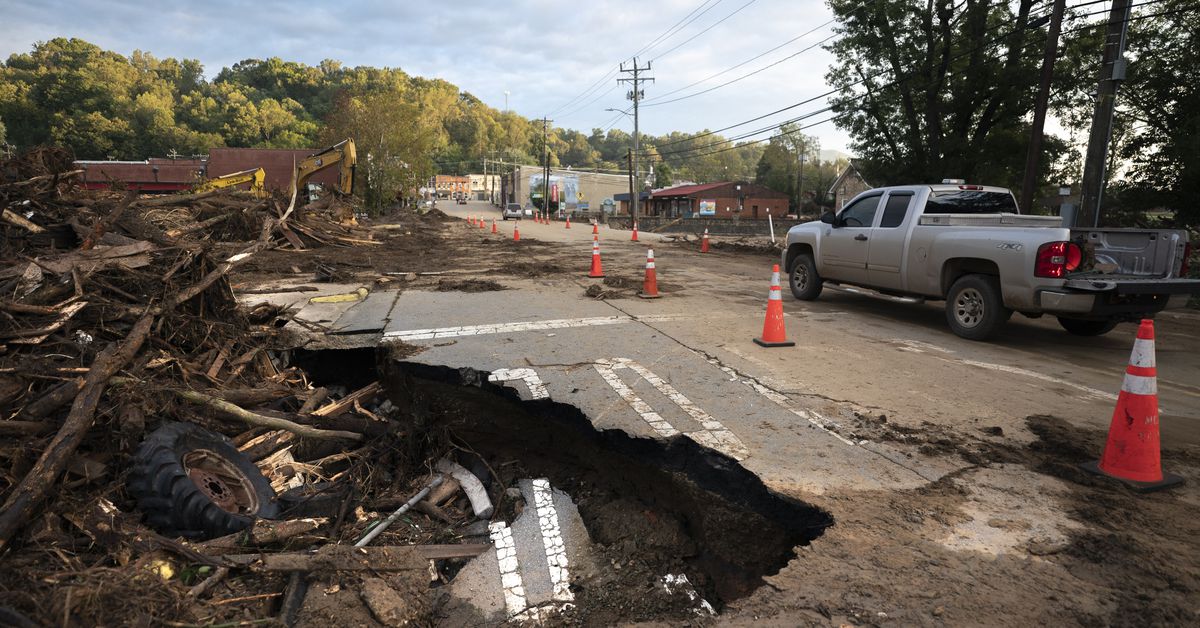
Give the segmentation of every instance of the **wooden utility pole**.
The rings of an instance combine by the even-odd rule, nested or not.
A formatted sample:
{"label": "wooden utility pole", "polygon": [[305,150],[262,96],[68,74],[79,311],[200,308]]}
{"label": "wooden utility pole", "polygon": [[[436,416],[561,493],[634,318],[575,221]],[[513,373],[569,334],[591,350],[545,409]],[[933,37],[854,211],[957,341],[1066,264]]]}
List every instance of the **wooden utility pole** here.
{"label": "wooden utility pole", "polygon": [[1062,20],[1065,9],[1065,0],[1055,0],[1049,24],[1041,72],[1041,76],[1032,125],[1019,206],[1022,211],[1031,213],[1041,155],[1048,100],[1058,48],[1058,44]]}
{"label": "wooden utility pole", "polygon": [[[627,98],[633,102],[634,122],[634,127],[631,170],[637,183],[637,191],[640,192],[641,185],[640,172],[638,168],[639,138],[639,104],[644,95],[644,91],[640,89],[640,84],[647,81],[653,82],[654,78],[640,76],[640,73],[652,69],[649,61],[645,67],[639,67],[636,55],[632,61],[631,67],[626,68],[624,63],[620,63],[620,72],[632,74],[632,78],[619,78],[618,83],[632,82],[632,90],[627,94]],[[635,227],[639,212],[638,208],[639,204],[638,194],[631,198],[631,211]]]}
{"label": "wooden utility pole", "polygon": [[551,120],[545,117],[543,119],[543,204],[541,210],[545,212],[549,218],[549,202],[550,196],[549,192],[550,186],[549,177],[550,179],[550,170],[548,156],[548,127]]}
{"label": "wooden utility pole", "polygon": [[634,180],[633,163],[633,151],[630,149],[627,153],[627,167],[630,196],[630,203],[631,229],[636,221]]}
{"label": "wooden utility pole", "polygon": [[1123,56],[1126,43],[1126,36],[1131,9],[1130,0],[1113,0],[1104,47],[1102,64],[1098,84],[1093,119],[1084,167],[1080,207],[1074,222],[1075,227],[1099,227],[1101,203],[1106,176],[1105,172],[1112,129],[1115,101],[1120,83],[1125,79],[1125,61]]}

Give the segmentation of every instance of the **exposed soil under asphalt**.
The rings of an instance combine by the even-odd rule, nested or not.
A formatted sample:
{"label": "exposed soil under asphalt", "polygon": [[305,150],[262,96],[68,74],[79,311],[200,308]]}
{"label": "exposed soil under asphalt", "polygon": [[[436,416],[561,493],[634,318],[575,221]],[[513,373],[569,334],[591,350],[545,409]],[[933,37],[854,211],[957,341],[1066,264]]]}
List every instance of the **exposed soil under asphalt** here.
{"label": "exposed soil under asphalt", "polygon": [[[1183,492],[1139,493],[1080,470],[1076,464],[1096,458],[1106,435],[1051,416],[1029,416],[1024,424],[1036,437],[1031,443],[987,422],[970,428],[889,421],[885,410],[843,417],[853,436],[914,449],[922,455],[956,460],[970,465],[936,482],[911,490],[837,491],[818,496],[777,488],[778,496],[827,511],[837,522],[815,541],[796,546],[790,562],[763,572],[763,586],[722,597],[703,570],[692,570],[698,586],[723,607],[718,621],[780,625],[989,625],[1010,626],[1187,625],[1200,621],[1200,504]],[[244,274],[315,270],[317,260],[364,276],[417,271],[459,271],[452,280],[555,277],[572,274],[585,287],[588,258],[575,244],[481,238],[459,221],[420,226],[428,231],[416,239],[390,231],[379,248],[323,249],[307,258],[293,253],[265,256]],[[601,510],[590,506],[594,497],[582,480],[571,487],[612,567],[580,593],[584,609],[561,619],[590,626],[632,621],[696,622],[699,618],[657,603],[645,596],[650,576],[666,564],[640,565],[629,557],[659,546],[664,560],[686,559],[675,519],[630,517],[643,506],[603,493]],[[630,298],[641,288],[641,278],[627,272],[590,285],[596,298]],[[1200,469],[1200,454],[1195,447],[1164,444],[1164,468]],[[758,244],[712,243],[719,255],[777,259],[777,248]],[[522,472],[555,472],[522,457]],[[503,458],[510,444],[491,452]],[[1057,522],[1042,531],[1047,516]]]}
{"label": "exposed soil under asphalt", "polygon": [[[1200,506],[1170,491],[1143,495],[1079,469],[1078,464],[1093,459],[1103,447],[1104,433],[1077,428],[1053,416],[1030,416],[1026,422],[1038,439],[1024,447],[989,439],[955,437],[943,429],[900,430],[896,433],[972,461],[975,465],[924,487],[910,491],[833,494],[815,501],[835,515],[839,522],[815,543],[803,549],[792,565],[749,599],[738,602],[728,616],[736,620],[771,617],[801,625],[1065,625],[1169,626],[1195,623],[1200,595],[1200,552],[1195,541],[1200,532]],[[1063,537],[1030,535],[1038,514],[1025,496],[992,509],[993,496],[978,486],[1011,487],[989,476],[1007,476],[1016,486],[1048,481],[1055,497],[1053,507],[1076,526]],[[1002,552],[963,551],[955,533],[976,537],[994,532]],[[1200,452],[1189,449],[1164,449],[1165,467],[1200,467]],[[1005,546],[1009,532],[1016,543]]]}

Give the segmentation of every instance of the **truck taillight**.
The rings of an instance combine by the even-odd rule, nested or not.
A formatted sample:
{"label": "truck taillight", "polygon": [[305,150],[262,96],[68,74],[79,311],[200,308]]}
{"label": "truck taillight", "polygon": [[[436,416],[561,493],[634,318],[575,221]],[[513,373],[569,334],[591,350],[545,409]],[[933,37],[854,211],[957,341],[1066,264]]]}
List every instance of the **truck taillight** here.
{"label": "truck taillight", "polygon": [[1078,269],[1082,261],[1082,248],[1070,242],[1061,241],[1043,244],[1039,247],[1035,264],[1035,276],[1049,278],[1061,278],[1068,272]]}
{"label": "truck taillight", "polygon": [[1192,246],[1190,242],[1184,245],[1183,259],[1179,274],[1179,277],[1187,277],[1190,268],[1189,263],[1192,250]]}

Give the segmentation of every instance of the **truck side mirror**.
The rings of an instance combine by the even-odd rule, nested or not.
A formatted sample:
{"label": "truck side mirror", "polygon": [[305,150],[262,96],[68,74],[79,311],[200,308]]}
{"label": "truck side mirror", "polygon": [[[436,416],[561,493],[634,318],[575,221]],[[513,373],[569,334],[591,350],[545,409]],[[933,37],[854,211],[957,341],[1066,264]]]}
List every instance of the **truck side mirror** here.
{"label": "truck side mirror", "polygon": [[836,215],[832,212],[825,212],[820,216],[820,220],[822,223],[829,224],[835,227],[839,226],[837,220]]}

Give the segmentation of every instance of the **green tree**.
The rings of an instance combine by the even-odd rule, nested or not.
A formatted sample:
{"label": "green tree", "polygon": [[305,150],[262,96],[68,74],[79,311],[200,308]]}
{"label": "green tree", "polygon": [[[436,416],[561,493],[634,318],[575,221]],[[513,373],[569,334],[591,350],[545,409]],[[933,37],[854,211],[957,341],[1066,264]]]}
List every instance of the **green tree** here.
{"label": "green tree", "polygon": [[838,125],[847,130],[870,178],[886,183],[935,181],[950,176],[1010,186],[1019,183],[1028,131],[1025,115],[1031,110],[1045,32],[1027,25],[1035,0],[1020,0],[1013,6],[1006,0],[973,0],[957,6],[952,0],[885,0],[864,4],[856,0],[830,0],[841,38],[826,47],[837,59],[826,78],[841,91],[832,101]]}
{"label": "green tree", "polygon": [[432,154],[437,134],[436,130],[429,128],[417,104],[406,102],[393,92],[343,93],[326,120],[323,141],[330,144],[348,137],[355,139],[358,159],[355,185],[360,190],[369,209],[376,212],[398,200],[415,199],[418,187],[434,173]]}

